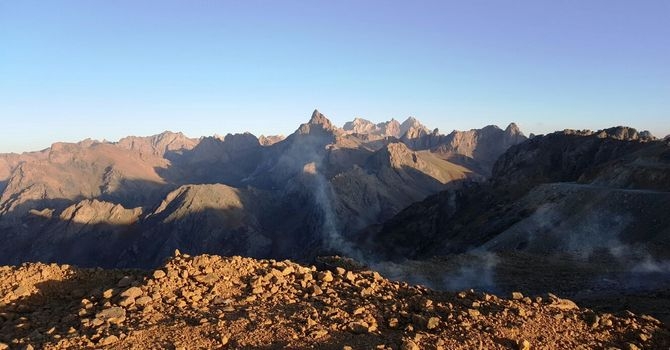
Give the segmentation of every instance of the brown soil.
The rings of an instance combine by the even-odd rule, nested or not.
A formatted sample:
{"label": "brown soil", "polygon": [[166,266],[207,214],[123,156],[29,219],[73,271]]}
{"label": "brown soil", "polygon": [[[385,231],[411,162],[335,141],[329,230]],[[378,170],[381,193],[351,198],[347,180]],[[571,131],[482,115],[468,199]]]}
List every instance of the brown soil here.
{"label": "brown soil", "polygon": [[237,348],[248,349],[316,348],[335,349],[485,349],[669,348],[670,334],[663,324],[653,317],[626,312],[618,314],[598,313],[552,295],[531,298],[515,293],[508,298],[472,291],[454,293],[433,291],[424,287],[389,281],[373,271],[355,272],[333,267],[333,271],[303,266],[287,261],[259,260],[237,257],[226,258],[204,255],[193,257],[177,254],[156,271],[81,269],[65,265],[25,264],[18,267],[0,267],[0,348],[34,348],[183,349]]}

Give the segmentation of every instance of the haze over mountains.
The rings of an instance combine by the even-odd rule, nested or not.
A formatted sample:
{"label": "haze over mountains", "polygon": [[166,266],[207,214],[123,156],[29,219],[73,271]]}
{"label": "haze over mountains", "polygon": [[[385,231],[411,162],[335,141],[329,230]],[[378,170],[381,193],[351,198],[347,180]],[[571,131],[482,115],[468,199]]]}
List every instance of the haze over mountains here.
{"label": "haze over mountains", "polygon": [[17,263],[28,260],[69,262],[89,266],[154,266],[176,248],[195,253],[239,254],[252,256],[306,259],[325,252],[347,252],[360,231],[386,221],[409,205],[430,195],[465,182],[480,181],[488,177],[496,158],[508,148],[527,139],[513,123],[504,129],[493,126],[445,135],[427,128],[414,118],[377,124],[357,118],[340,129],[315,110],[310,120],[284,139],[277,137],[257,137],[248,133],[196,139],[187,138],[183,134],[168,132],[148,137],[127,137],[115,142],[83,141],[75,144],[57,143],[40,152],[0,155],[0,228],[4,245],[0,249],[1,263]]}

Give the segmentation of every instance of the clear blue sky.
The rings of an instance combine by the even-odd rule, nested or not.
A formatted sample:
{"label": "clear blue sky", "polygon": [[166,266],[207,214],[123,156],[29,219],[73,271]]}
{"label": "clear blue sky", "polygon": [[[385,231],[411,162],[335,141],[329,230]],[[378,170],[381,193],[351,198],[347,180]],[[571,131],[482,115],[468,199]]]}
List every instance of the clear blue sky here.
{"label": "clear blue sky", "polygon": [[0,0],[0,152],[41,149],[56,141],[75,141],[86,138],[115,140],[126,135],[151,135],[165,130],[182,131],[191,137],[247,131],[266,134],[289,134],[317,108],[339,125],[357,116],[377,121],[413,116],[444,132],[516,121],[525,132],[543,133],[564,128],[602,128],[621,124],[650,130],[659,137],[670,133],[670,0],[650,0],[404,1],[140,1],[62,1]]}

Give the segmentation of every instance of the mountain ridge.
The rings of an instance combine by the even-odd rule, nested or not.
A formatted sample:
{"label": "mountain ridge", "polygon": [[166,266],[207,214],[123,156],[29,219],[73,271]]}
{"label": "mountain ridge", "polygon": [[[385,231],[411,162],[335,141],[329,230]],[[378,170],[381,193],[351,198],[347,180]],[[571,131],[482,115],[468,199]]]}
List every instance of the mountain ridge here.
{"label": "mountain ridge", "polygon": [[[19,262],[23,259],[59,259],[40,239],[57,242],[66,261],[87,265],[96,265],[96,251],[104,266],[149,266],[159,263],[161,255],[184,245],[196,252],[243,254],[259,257],[309,258],[324,250],[348,249],[348,242],[367,226],[381,223],[412,203],[436,192],[467,180],[479,181],[486,178],[490,160],[471,153],[466,161],[452,162],[459,149],[446,156],[426,147],[418,147],[414,135],[426,136],[427,128],[414,118],[408,118],[398,129],[407,129],[403,137],[377,135],[375,129],[370,134],[352,133],[337,127],[323,114],[315,109],[309,119],[286,138],[263,141],[249,132],[215,137],[188,138],[182,133],[169,131],[146,137],[129,136],[114,142],[86,140],[76,143],[54,143],[49,149],[20,156],[0,155],[0,185],[0,224],[4,238],[16,243],[18,249],[0,249],[6,261]],[[498,128],[496,132],[483,135],[471,143],[497,142],[504,132]],[[248,199],[241,208],[231,208],[226,203],[240,200],[240,195]],[[79,248],[93,252],[79,259],[75,253]],[[268,201],[270,205],[251,205],[256,201]],[[200,237],[201,242],[187,238],[189,234]],[[199,204],[201,200],[209,201],[206,207]],[[495,152],[503,153],[506,143]],[[306,247],[302,252],[296,246]]]}

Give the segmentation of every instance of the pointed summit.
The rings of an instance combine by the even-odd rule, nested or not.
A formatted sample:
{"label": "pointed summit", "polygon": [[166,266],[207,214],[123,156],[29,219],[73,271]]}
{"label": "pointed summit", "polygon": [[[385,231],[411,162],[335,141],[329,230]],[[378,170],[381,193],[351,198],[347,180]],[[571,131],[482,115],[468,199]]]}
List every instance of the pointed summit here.
{"label": "pointed summit", "polygon": [[511,122],[507,127],[505,130],[505,133],[509,135],[513,135],[520,134],[521,132],[518,126],[513,122]]}
{"label": "pointed summit", "polygon": [[316,109],[315,109],[310,119],[307,123],[301,124],[296,132],[299,134],[309,134],[315,132],[324,132],[332,134],[336,131],[336,127],[334,127],[330,120]]}
{"label": "pointed summit", "polygon": [[404,136],[409,130],[411,138],[418,136],[420,134],[426,134],[430,133],[430,130],[415,118],[410,115],[400,126],[400,136]]}
{"label": "pointed summit", "polygon": [[316,109],[313,112],[308,124],[315,125],[320,125],[325,129],[332,129],[333,127],[331,121]]}

